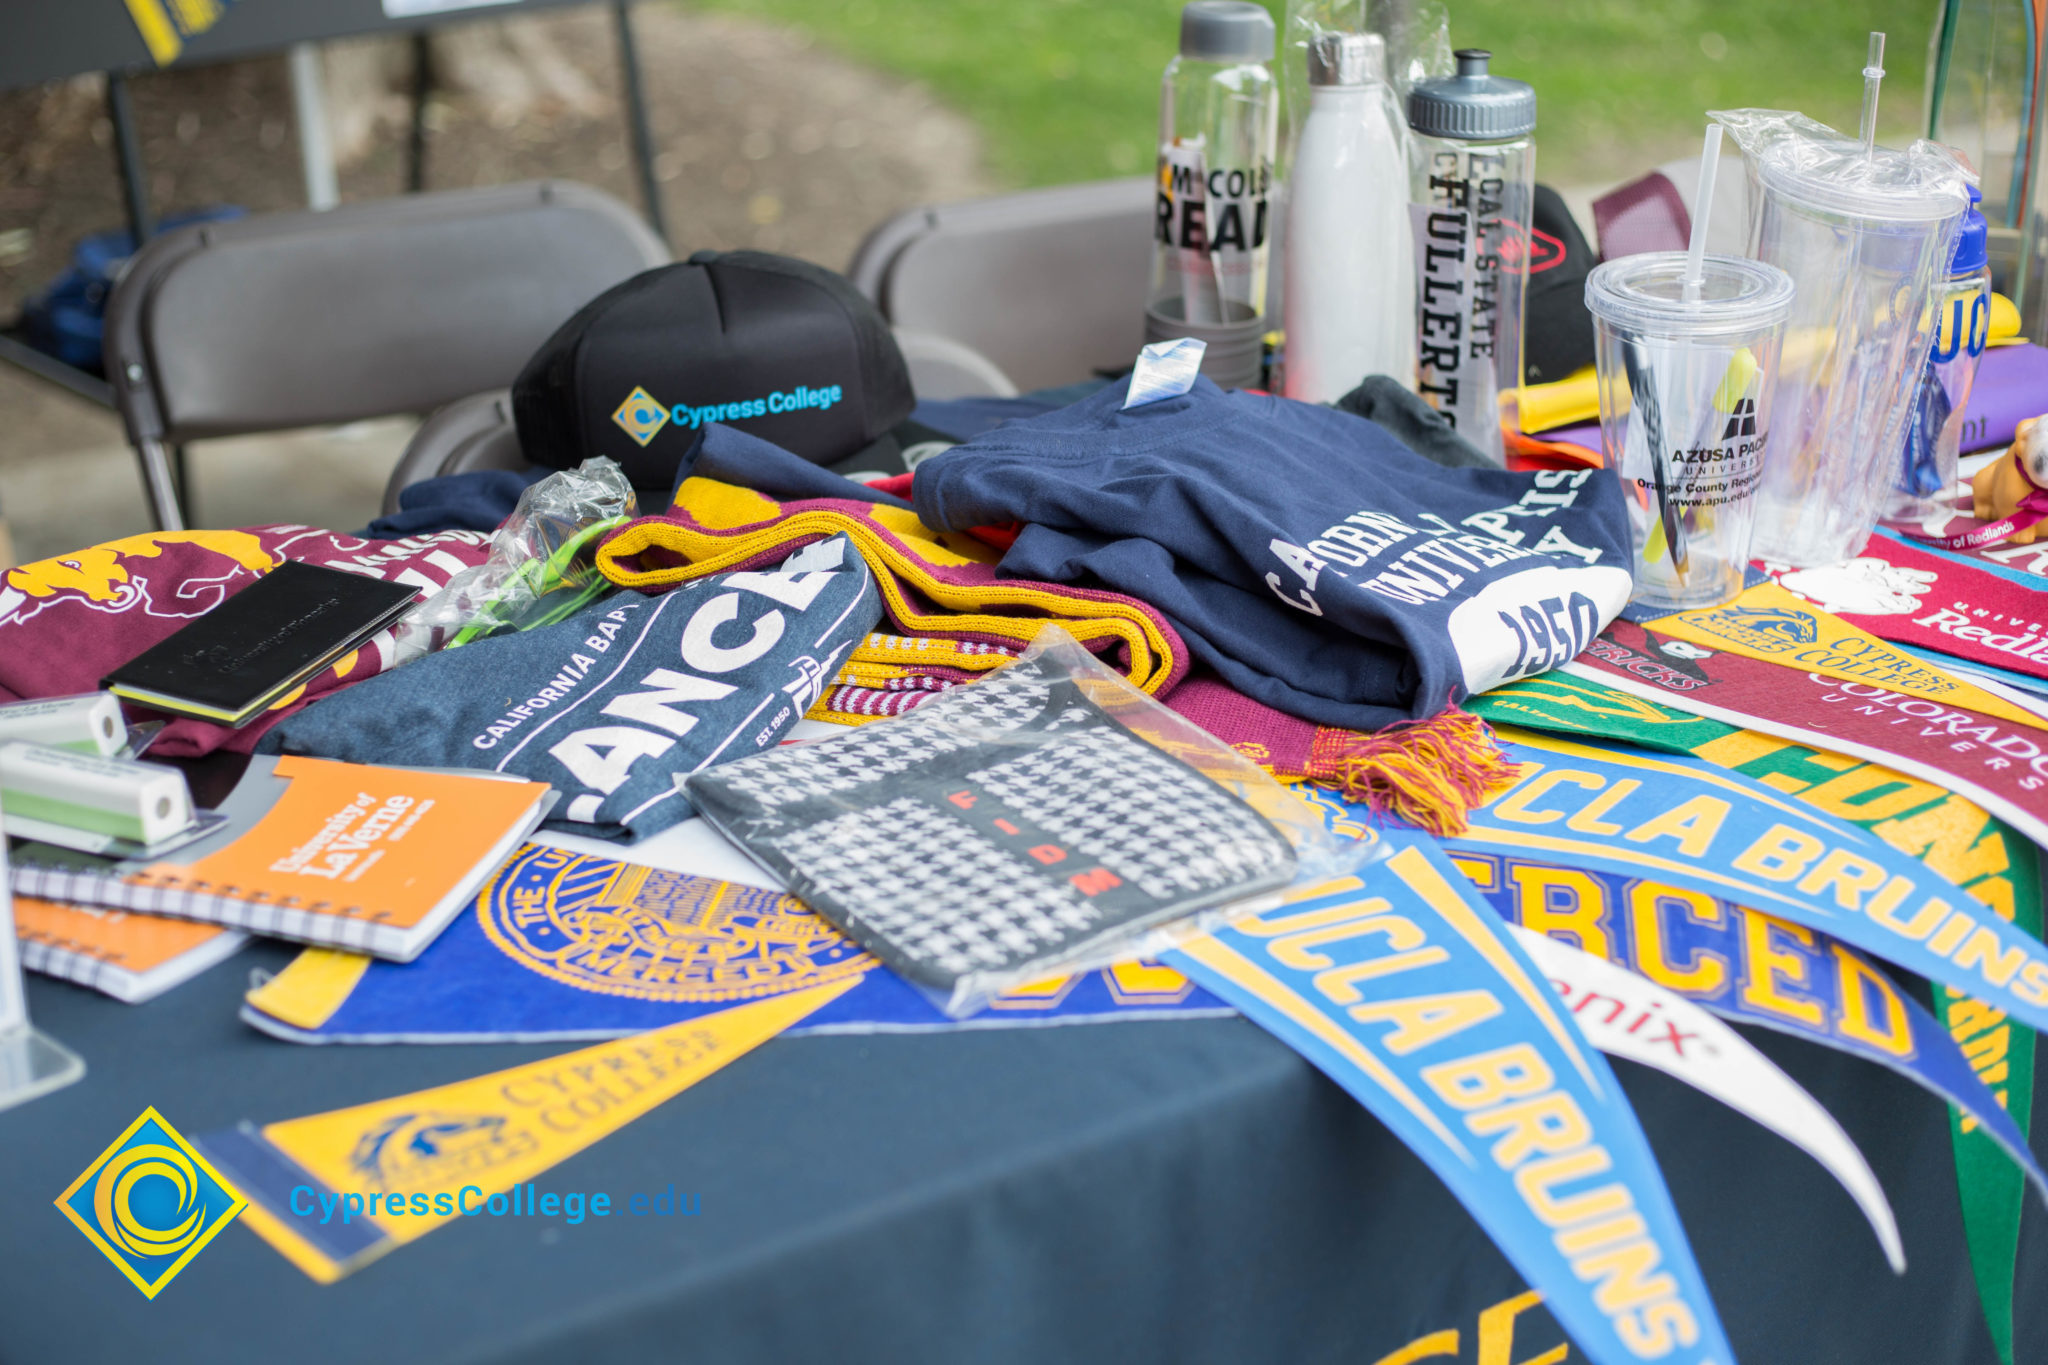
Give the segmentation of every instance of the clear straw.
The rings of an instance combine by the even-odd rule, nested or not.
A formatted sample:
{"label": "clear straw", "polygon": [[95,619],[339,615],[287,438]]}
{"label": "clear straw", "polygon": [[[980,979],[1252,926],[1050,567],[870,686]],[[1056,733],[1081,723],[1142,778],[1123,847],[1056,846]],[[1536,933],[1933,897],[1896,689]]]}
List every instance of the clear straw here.
{"label": "clear straw", "polygon": [[1877,114],[1880,86],[1884,75],[1883,56],[1886,34],[1873,31],[1869,36],[1869,42],[1866,65],[1863,71],[1865,85],[1861,117],[1861,139],[1866,155],[1874,151],[1877,125]]}
{"label": "clear straw", "polygon": [[1699,303],[1703,286],[1704,260],[1723,130],[1719,123],[1710,122],[1707,126],[1694,202],[1687,261],[1682,283],[1682,301],[1688,304]]}

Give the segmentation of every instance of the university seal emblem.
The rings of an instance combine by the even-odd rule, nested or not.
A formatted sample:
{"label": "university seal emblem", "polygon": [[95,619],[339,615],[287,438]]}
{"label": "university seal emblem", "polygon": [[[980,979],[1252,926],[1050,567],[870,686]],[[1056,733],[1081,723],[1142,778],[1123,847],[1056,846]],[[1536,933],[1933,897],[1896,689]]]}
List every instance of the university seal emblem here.
{"label": "university seal emblem", "polygon": [[705,1003],[753,999],[857,976],[877,962],[792,896],[643,866],[625,865],[560,849],[529,845],[500,870],[479,898],[478,914],[486,936],[507,956],[548,978],[594,992],[660,1002]]}

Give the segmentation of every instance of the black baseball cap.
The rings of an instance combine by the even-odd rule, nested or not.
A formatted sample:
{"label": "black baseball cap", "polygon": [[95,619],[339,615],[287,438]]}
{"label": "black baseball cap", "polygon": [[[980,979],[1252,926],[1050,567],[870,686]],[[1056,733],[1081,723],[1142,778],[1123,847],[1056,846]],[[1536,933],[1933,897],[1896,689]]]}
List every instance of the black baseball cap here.
{"label": "black baseball cap", "polygon": [[915,404],[907,368],[886,322],[868,300],[837,273],[794,258],[756,251],[697,252],[684,262],[649,269],[599,295],[560,327],[528,362],[512,388],[512,406],[522,448],[529,461],[566,469],[600,454],[618,461],[635,487],[666,489],[705,424],[723,422],[823,465],[846,459],[876,442],[907,417]]}

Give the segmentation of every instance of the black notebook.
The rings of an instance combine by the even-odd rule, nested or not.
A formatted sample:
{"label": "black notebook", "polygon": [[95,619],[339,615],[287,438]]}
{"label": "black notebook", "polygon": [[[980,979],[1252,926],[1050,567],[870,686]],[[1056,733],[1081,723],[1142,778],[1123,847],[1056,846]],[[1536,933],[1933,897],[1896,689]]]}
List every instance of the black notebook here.
{"label": "black notebook", "polygon": [[414,586],[289,560],[253,584],[102,679],[101,686],[126,699],[159,710],[239,726],[404,613],[419,590]]}

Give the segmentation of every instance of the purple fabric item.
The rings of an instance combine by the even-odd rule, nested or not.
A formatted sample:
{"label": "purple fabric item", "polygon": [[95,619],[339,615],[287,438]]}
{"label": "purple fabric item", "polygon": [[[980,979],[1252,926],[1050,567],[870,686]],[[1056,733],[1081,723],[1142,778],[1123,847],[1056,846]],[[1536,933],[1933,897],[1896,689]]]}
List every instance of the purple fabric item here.
{"label": "purple fabric item", "polygon": [[1599,250],[1603,262],[1645,252],[1683,250],[1688,246],[1691,228],[1689,215],[1679,189],[1661,172],[1653,171],[1596,199],[1592,205]]}
{"label": "purple fabric item", "polygon": [[1988,347],[1983,354],[1971,390],[1960,449],[1967,453],[2004,446],[2012,442],[2018,422],[2048,413],[2048,348],[2025,343],[2017,345]]}

